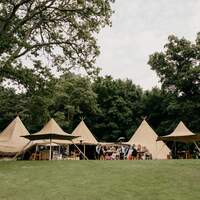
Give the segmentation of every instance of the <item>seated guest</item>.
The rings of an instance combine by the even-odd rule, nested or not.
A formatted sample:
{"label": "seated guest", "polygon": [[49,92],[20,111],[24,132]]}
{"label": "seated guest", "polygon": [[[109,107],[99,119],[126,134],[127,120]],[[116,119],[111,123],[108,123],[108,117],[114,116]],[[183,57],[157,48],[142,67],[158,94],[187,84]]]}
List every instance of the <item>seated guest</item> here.
{"label": "seated guest", "polygon": [[141,160],[142,158],[142,157],[141,150],[142,152],[141,146],[142,145],[138,144],[137,149],[137,160]]}
{"label": "seated guest", "polygon": [[121,152],[121,148],[117,148],[116,153],[116,160],[119,160],[120,158]]}
{"label": "seated guest", "polygon": [[133,150],[132,153],[132,159],[135,160],[137,159],[137,153],[138,153],[136,149],[135,150],[135,145],[133,143],[132,150]]}
{"label": "seated guest", "polygon": [[100,160],[105,160],[105,147],[102,147],[101,145],[100,152]]}
{"label": "seated guest", "polygon": [[116,148],[113,146],[109,149],[113,152],[116,152]]}
{"label": "seated guest", "polygon": [[108,154],[110,153],[106,153],[105,156],[105,160],[112,160],[112,156],[110,155]]}
{"label": "seated guest", "polygon": [[146,157],[147,160],[152,160],[152,155],[147,148]]}
{"label": "seated guest", "polygon": [[128,160],[132,160],[132,154],[133,150],[132,147],[130,147],[128,153],[127,158]]}
{"label": "seated guest", "polygon": [[145,145],[144,147],[143,145],[142,150],[142,157],[141,155],[142,160],[146,160],[146,157],[148,150]]}

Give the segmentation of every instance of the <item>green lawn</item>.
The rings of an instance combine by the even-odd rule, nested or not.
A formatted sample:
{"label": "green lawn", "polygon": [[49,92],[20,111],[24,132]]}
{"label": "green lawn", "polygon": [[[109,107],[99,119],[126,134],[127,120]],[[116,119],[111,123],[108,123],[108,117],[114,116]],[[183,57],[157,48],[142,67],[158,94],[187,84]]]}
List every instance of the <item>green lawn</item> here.
{"label": "green lawn", "polygon": [[51,199],[60,200],[135,200],[196,200],[200,199],[200,161],[196,160],[169,160],[167,161],[0,161],[0,200],[47,200]]}

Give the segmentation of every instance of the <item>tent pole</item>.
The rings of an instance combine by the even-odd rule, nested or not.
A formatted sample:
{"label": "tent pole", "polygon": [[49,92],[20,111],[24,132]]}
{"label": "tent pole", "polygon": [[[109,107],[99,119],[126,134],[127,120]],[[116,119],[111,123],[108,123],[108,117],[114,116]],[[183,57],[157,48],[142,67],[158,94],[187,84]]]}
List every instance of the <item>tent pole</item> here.
{"label": "tent pole", "polygon": [[52,140],[50,136],[50,145],[49,156],[49,160],[51,160],[51,155],[52,149],[50,148],[52,148],[51,144],[52,146],[51,142],[52,144]]}
{"label": "tent pole", "polygon": [[200,152],[200,149],[195,141],[194,142],[194,143],[198,151]]}
{"label": "tent pole", "polygon": [[[86,149],[85,143],[84,145],[84,155],[85,155]],[[84,156],[84,161],[85,159],[85,158]]]}
{"label": "tent pole", "polygon": [[177,152],[176,145],[176,141],[174,142],[175,146],[175,157],[177,160]]}
{"label": "tent pole", "polygon": [[84,157],[87,161],[88,159],[85,155],[76,144],[72,141],[71,141],[73,145],[74,143],[74,145]]}
{"label": "tent pole", "polygon": [[38,144],[36,144],[34,157],[34,160],[36,160],[36,158],[37,148]]}
{"label": "tent pole", "polygon": [[16,154],[12,159],[13,159],[13,160],[17,158],[17,156],[21,154],[24,150],[32,141],[29,141],[22,149],[22,150],[17,153]]}

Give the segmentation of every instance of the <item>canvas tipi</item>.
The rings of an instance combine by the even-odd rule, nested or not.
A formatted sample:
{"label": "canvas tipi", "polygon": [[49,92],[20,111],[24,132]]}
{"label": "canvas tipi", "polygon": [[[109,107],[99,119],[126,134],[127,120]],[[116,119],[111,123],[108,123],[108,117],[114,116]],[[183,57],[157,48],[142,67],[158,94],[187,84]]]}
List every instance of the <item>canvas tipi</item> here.
{"label": "canvas tipi", "polygon": [[27,145],[29,141],[21,136],[25,135],[29,135],[29,133],[18,116],[17,116],[0,134],[0,150],[1,154],[6,155],[16,154],[18,152]]}
{"label": "canvas tipi", "polygon": [[77,144],[81,144],[82,142],[82,144],[91,145],[96,145],[98,142],[97,141],[91,132],[86,125],[83,120],[82,120],[72,133],[73,136],[81,136],[72,140],[73,142],[73,143]]}
{"label": "canvas tipi", "polygon": [[50,147],[49,152],[49,160],[53,159],[52,158],[52,145],[53,147],[54,143],[61,144],[63,140],[67,145],[67,143],[74,138],[78,137],[79,136],[74,136],[63,131],[60,126],[56,123],[56,122],[53,118],[48,121],[48,123],[38,132],[30,135],[26,135],[22,137],[28,138],[31,141],[35,141],[31,144],[33,145],[48,144],[48,142]]}
{"label": "canvas tipi", "polygon": [[158,136],[145,120],[143,120],[143,121],[134,134],[131,138],[131,139],[126,143],[131,145],[135,144],[136,146],[138,145],[145,146],[149,151],[152,155],[152,159],[167,159],[167,157],[170,153],[170,150],[163,141],[156,141]]}

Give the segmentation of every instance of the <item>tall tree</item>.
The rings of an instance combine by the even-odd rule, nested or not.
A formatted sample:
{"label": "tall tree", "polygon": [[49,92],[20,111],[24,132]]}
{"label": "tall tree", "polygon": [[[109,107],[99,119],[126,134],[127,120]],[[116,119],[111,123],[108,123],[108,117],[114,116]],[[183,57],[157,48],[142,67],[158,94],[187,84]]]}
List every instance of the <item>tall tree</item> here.
{"label": "tall tree", "polygon": [[[38,74],[34,64],[36,62],[41,61],[41,67],[45,69],[40,71],[42,73],[47,68],[55,68],[58,70],[69,70],[75,67],[83,67],[88,73],[92,73],[96,72],[95,63],[95,59],[99,52],[99,48],[97,45],[95,35],[100,29],[106,25],[110,25],[110,19],[112,12],[110,5],[111,0],[74,0],[1,0],[0,5],[0,81],[6,78],[14,79],[18,81],[22,79],[25,76],[22,69],[26,68],[25,73],[32,74]],[[28,61],[24,62],[26,58]]]}
{"label": "tall tree", "polygon": [[93,87],[95,92],[98,96],[98,102],[101,114],[92,119],[93,123],[93,131],[100,140],[111,141],[116,141],[119,137],[124,136],[122,137],[128,138],[132,135],[134,130],[138,126],[137,120],[141,118],[141,101],[142,91],[140,87],[134,85],[131,80],[114,80],[112,77],[108,76],[104,78],[100,77],[94,82]]}
{"label": "tall tree", "polygon": [[162,89],[172,92],[178,96],[187,96],[187,99],[200,94],[200,33],[197,34],[196,43],[193,43],[183,38],[179,39],[179,38],[173,35],[169,36],[169,41],[165,46],[165,52],[157,52],[151,55],[148,63],[149,63],[152,69],[156,71],[159,77],[162,84]]}
{"label": "tall tree", "polygon": [[20,112],[22,108],[21,105],[21,101],[22,97],[21,95],[17,95],[13,89],[9,89],[1,87],[0,88],[0,131],[7,126],[10,121],[12,121],[15,116]]}
{"label": "tall tree", "polygon": [[195,43],[190,42],[184,38],[179,39],[178,37],[174,36],[169,36],[168,42],[165,46],[165,51],[161,52],[157,52],[151,55],[148,63],[149,63],[152,69],[156,71],[160,79],[162,85],[162,89],[170,96],[167,107],[167,111],[170,117],[168,120],[173,124],[174,121],[182,120],[195,132],[200,132],[200,125],[199,113],[200,109],[200,46],[200,33],[198,33]]}
{"label": "tall tree", "polygon": [[76,75],[72,73],[66,73],[62,75],[55,85],[53,101],[54,103],[50,106],[49,110],[51,115],[59,122],[62,127],[71,132],[73,129],[81,119],[81,118],[85,118],[86,122],[88,122],[91,126],[90,119],[91,118],[99,113],[99,109],[97,103],[97,96],[92,89],[91,80],[87,77],[83,77],[79,75]]}

